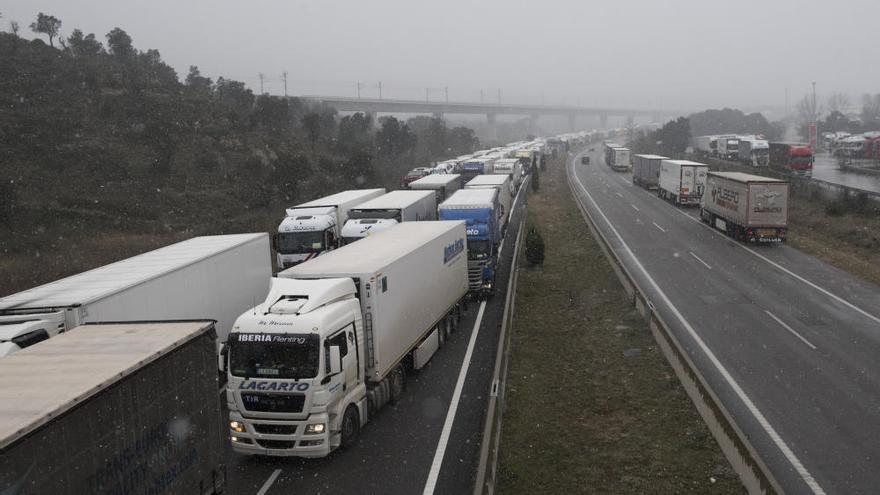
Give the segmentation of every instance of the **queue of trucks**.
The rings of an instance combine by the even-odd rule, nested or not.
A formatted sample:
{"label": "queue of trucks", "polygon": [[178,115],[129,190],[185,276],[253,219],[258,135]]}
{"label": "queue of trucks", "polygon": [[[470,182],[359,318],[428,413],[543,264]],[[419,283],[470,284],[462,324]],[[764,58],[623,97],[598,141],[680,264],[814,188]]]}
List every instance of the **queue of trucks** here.
{"label": "queue of trucks", "polygon": [[692,147],[697,156],[717,158],[737,162],[755,167],[769,167],[794,176],[811,177],[814,159],[812,148],[809,144],[799,143],[770,142],[758,135],[740,135],[731,134],[723,135],[695,136],[692,140]]}

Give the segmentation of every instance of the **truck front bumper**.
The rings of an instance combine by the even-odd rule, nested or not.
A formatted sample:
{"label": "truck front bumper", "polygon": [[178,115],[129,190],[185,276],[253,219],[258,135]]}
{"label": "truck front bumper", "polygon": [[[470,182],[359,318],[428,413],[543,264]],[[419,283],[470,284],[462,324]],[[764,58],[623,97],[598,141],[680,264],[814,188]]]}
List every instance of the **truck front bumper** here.
{"label": "truck front bumper", "polygon": [[[254,418],[245,418],[237,411],[230,411],[229,420],[241,423],[244,427],[244,432],[238,432],[230,429],[231,446],[234,452],[247,455],[284,456],[291,456],[312,458],[325,457],[332,451],[330,444],[329,419],[326,413],[312,415],[306,420],[285,420]],[[324,423],[325,427],[324,432],[320,434],[306,434],[305,431],[308,424]]]}

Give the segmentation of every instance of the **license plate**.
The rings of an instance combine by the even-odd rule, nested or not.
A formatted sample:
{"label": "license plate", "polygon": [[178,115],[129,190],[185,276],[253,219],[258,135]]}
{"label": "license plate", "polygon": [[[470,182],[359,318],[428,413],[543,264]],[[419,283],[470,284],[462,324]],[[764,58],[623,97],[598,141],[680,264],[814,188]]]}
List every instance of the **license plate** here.
{"label": "license plate", "polygon": [[762,237],[776,237],[777,233],[775,229],[757,229],[757,234]]}

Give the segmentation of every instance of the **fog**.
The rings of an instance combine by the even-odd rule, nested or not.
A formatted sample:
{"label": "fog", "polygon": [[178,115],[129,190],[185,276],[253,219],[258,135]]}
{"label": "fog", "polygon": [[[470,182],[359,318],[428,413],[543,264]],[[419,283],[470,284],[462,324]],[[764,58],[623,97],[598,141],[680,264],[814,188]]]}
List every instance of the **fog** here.
{"label": "fog", "polygon": [[693,0],[608,2],[554,1],[530,2],[449,0],[442,2],[386,0],[376,2],[326,1],[203,1],[15,0],[0,7],[4,31],[10,20],[18,20],[24,37],[36,37],[27,27],[39,11],[61,18],[63,37],[76,27],[105,41],[104,34],[117,25],[129,33],[140,51],[155,47],[183,79],[189,65],[196,65],[210,78],[221,76],[243,81],[259,92],[259,73],[264,73],[264,91],[283,95],[282,72],[288,71],[288,93],[356,96],[359,81],[362,96],[377,96],[380,80],[385,98],[425,99],[445,100],[462,101],[481,101],[500,101],[682,110],[729,106],[751,109],[785,106],[787,87],[791,104],[809,91],[814,80],[820,95],[840,92],[854,96],[877,91],[880,67],[872,62],[869,47],[878,46],[880,31],[876,29],[880,3],[869,1],[827,2],[746,0],[730,3]]}

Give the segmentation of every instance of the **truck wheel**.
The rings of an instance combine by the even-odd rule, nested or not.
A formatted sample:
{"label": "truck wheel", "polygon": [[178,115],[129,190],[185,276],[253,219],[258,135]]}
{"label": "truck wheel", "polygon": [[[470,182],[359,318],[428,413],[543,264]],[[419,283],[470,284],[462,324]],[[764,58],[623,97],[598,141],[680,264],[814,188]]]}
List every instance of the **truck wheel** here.
{"label": "truck wheel", "polygon": [[402,396],[405,389],[405,373],[402,366],[398,365],[392,372],[390,379],[391,399],[391,404],[396,404]]}
{"label": "truck wheel", "polygon": [[358,435],[360,427],[360,416],[357,407],[353,405],[349,405],[343,416],[341,428],[341,448],[349,448],[354,442]]}

